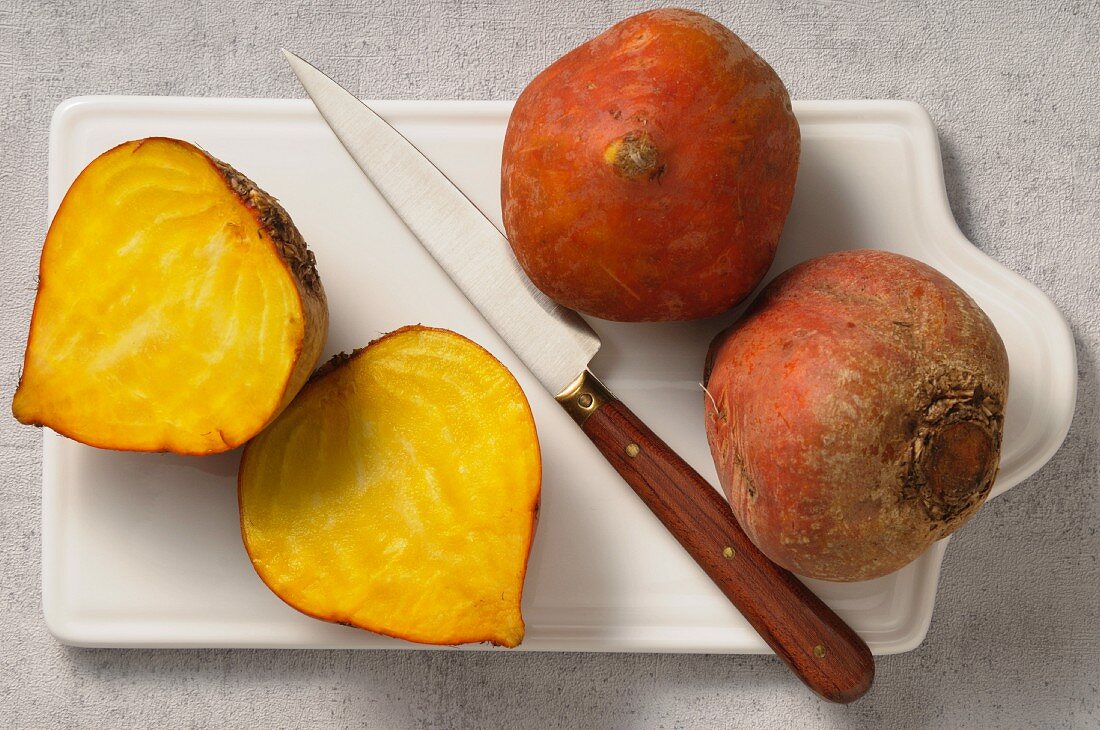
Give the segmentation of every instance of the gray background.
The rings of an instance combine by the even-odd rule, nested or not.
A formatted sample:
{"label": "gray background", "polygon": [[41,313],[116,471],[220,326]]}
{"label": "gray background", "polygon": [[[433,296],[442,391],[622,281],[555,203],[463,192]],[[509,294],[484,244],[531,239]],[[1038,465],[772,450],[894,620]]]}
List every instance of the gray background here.
{"label": "gray background", "polygon": [[452,727],[625,727],[954,726],[1015,727],[1100,725],[1100,630],[1098,390],[1100,264],[1098,162],[1100,155],[1100,4],[1025,0],[960,3],[761,0],[696,5],[732,28],[774,65],[797,99],[902,98],[923,103],[939,128],[951,204],[963,230],[979,248],[1039,285],[1065,313],[1077,340],[1080,386],[1074,425],[1062,450],[1033,478],[987,506],[948,549],[932,630],[916,652],[880,659],[874,690],[851,708],[827,705],[803,690],[774,658],[737,656],[488,654],[449,652],[148,651],[81,650],[62,647],[47,634],[40,616],[40,435],[8,416],[33,298],[38,252],[45,229],[47,125],[55,104],[78,93],[293,97],[302,95],[275,49],[295,48],[370,98],[513,98],[531,76],[565,51],[646,5],[598,0],[514,4],[489,0],[447,3],[218,0],[36,3],[2,0],[0,13],[0,404],[0,724],[19,726],[251,726],[340,725]]}

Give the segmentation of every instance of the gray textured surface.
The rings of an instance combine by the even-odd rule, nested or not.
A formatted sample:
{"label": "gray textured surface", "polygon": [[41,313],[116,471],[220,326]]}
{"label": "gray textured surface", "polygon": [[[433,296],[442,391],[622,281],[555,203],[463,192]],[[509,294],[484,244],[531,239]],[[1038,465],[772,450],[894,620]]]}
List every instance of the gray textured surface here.
{"label": "gray textured surface", "polygon": [[[1100,442],[1100,316],[1100,93],[1100,4],[1025,0],[965,3],[877,2],[870,0],[748,0],[699,6],[732,27],[773,64],[797,98],[906,98],[925,105],[941,132],[950,201],[965,233],[983,250],[1042,287],[1065,313],[1077,338],[1080,384],[1076,418],[1064,447],[1038,475],[991,504],[950,544],[934,620],[927,641],[913,653],[880,659],[875,689],[852,708],[828,706],[801,689],[774,658],[717,656],[476,654],[446,652],[104,651],[60,647],[43,628],[39,602],[39,434],[0,414],[0,724],[26,727],[271,726],[337,725],[456,727],[691,727],[724,726],[1032,727],[1100,725]],[[514,4],[489,0],[448,3],[224,0],[36,3],[4,0],[0,4],[0,313],[0,403],[10,403],[33,296],[38,251],[45,228],[47,126],[53,106],[70,95],[107,93],[283,97],[302,95],[275,49],[286,44],[333,71],[364,96],[412,98],[508,98],[518,93],[527,78],[565,51],[643,5],[599,0]]]}

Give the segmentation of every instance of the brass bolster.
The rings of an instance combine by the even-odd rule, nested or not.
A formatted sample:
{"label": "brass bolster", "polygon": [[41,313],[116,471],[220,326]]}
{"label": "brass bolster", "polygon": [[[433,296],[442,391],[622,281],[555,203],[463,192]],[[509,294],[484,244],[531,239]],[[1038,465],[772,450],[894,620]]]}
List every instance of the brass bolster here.
{"label": "brass bolster", "polygon": [[583,425],[590,416],[603,405],[615,399],[612,394],[590,371],[584,370],[573,382],[557,395],[556,399],[566,411],[579,425]]}

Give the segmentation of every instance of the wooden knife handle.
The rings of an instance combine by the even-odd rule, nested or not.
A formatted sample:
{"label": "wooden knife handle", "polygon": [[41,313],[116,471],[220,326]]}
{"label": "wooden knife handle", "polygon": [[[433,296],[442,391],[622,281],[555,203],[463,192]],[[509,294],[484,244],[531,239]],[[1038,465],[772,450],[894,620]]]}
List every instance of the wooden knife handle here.
{"label": "wooden knife handle", "polygon": [[832,702],[849,703],[863,695],[871,686],[874,674],[874,660],[865,642],[793,574],[771,562],[747,537],[724,498],[588,372],[572,388],[557,398],[606,458],[789,668],[816,693]]}

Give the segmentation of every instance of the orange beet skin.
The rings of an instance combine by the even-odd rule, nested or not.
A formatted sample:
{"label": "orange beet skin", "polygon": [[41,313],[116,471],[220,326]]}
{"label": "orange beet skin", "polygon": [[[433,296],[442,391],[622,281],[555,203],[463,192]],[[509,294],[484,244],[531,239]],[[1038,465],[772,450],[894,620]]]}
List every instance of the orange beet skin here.
{"label": "orange beet skin", "polygon": [[771,67],[726,27],[702,14],[665,8],[630,17],[561,58],[536,77],[519,97],[510,119],[503,152],[502,201],[505,227],[517,257],[533,283],[557,302],[601,318],[624,321],[686,320],[719,314],[747,296],[769,269],[790,206],[799,161],[800,135],[786,88]]}
{"label": "orange beet skin", "polygon": [[757,546],[775,562],[799,574],[834,581],[866,580],[888,574],[916,559],[930,544],[951,534],[976,513],[990,492],[998,468],[1009,379],[1007,354],[996,328],[976,303],[950,279],[923,263],[886,251],[854,250],[830,254],[796,266],[769,283],[745,315],[712,343],[706,375],[706,429],[718,476],[741,526]]}

